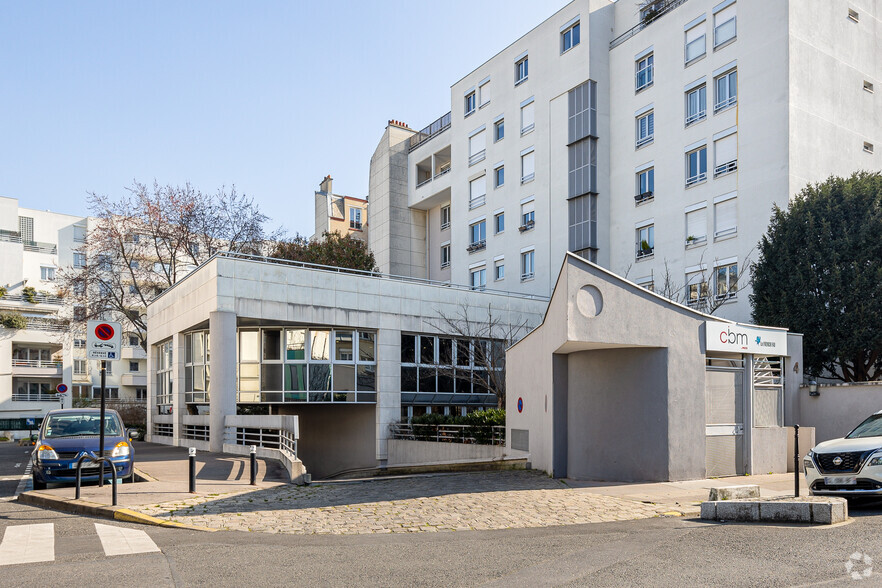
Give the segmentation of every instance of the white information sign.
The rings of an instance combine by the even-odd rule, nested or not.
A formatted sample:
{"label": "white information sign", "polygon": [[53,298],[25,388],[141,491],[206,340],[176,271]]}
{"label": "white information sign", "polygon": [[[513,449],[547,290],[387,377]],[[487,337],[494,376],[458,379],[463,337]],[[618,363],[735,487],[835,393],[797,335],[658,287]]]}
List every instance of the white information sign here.
{"label": "white information sign", "polygon": [[706,321],[706,351],[717,351],[774,356],[787,356],[787,331],[746,326],[730,323]]}
{"label": "white information sign", "polygon": [[120,356],[121,328],[120,323],[107,321],[89,320],[87,328],[87,341],[86,346],[88,359],[107,360],[118,360]]}

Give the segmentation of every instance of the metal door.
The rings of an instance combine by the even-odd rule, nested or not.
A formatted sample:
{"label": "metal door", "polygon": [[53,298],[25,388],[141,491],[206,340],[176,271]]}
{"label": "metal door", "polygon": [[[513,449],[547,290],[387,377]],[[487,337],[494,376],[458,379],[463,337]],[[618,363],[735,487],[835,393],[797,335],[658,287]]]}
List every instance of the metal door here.
{"label": "metal door", "polygon": [[[713,477],[741,475],[745,473],[744,444],[744,413],[743,390],[744,372],[743,367],[726,367],[709,365],[706,370],[706,477]],[[731,365],[739,365],[741,361],[725,360]]]}

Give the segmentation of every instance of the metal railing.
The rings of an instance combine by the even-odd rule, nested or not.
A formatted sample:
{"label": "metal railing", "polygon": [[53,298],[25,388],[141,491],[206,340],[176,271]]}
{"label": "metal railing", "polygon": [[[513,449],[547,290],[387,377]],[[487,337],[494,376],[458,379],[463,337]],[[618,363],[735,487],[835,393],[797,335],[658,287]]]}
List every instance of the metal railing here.
{"label": "metal railing", "polygon": [[703,109],[693,114],[688,116],[685,121],[685,126],[689,126],[706,118],[706,110]]}
{"label": "metal railing", "polygon": [[530,220],[523,224],[522,224],[518,227],[519,231],[519,232],[523,232],[528,231],[534,228],[535,226],[535,222],[534,220]]}
{"label": "metal railing", "polygon": [[707,179],[707,173],[703,172],[696,175],[687,178],[686,183],[686,187],[699,183]]}
{"label": "metal railing", "polygon": [[635,147],[638,148],[653,141],[654,139],[654,134],[650,135],[648,135],[644,137],[640,138],[636,141]]}
{"label": "metal railing", "polygon": [[166,436],[170,437],[173,436],[173,425],[169,423],[153,423],[153,435],[162,436]]}
{"label": "metal railing", "polygon": [[58,360],[24,359],[13,359],[12,362],[13,367],[49,368],[62,368],[62,361]]}
{"label": "metal railing", "polygon": [[52,254],[57,254],[57,246],[54,244],[41,242],[22,240],[25,251]]}
{"label": "metal railing", "polygon": [[251,428],[243,427],[225,427],[225,442],[235,445],[249,446],[253,445],[266,448],[275,449],[280,449],[280,429]]}
{"label": "metal railing", "polygon": [[737,102],[737,95],[730,97],[715,104],[714,108],[714,112],[716,113],[729,107],[733,105]]}
{"label": "metal railing", "polygon": [[210,431],[210,427],[206,425],[200,425],[184,424],[183,429],[184,427],[183,437],[190,440],[209,441]]}
{"label": "metal railing", "polygon": [[468,165],[470,166],[475,164],[485,159],[486,157],[486,149],[477,152],[469,156]]}
{"label": "metal railing", "polygon": [[522,175],[521,182],[522,184],[531,181],[535,178],[535,173],[530,173],[523,176]]}
{"label": "metal railing", "polygon": [[390,430],[392,439],[456,443],[491,445],[505,445],[505,426],[477,425],[459,425],[413,424],[404,422],[390,424]]}
{"label": "metal railing", "polygon": [[419,188],[431,182],[433,178],[430,176],[416,184],[416,188]]}
{"label": "metal railing", "polygon": [[635,195],[635,203],[638,204],[654,199],[654,192],[651,190]]}
{"label": "metal railing", "polygon": [[534,272],[527,272],[529,273],[525,273],[521,274],[520,282],[521,281],[522,282],[530,280],[534,278]]}
{"label": "metal railing", "polygon": [[486,195],[481,195],[474,198],[470,199],[469,204],[469,210],[479,207],[485,204],[486,200]]}
{"label": "metal railing", "polygon": [[727,174],[733,172],[737,170],[737,159],[726,163],[719,165],[714,168],[714,177],[716,177]]}
{"label": "metal railing", "polygon": [[611,50],[629,39],[664,15],[687,1],[688,0],[668,0],[665,2],[655,2],[657,8],[651,17],[644,18],[636,25],[614,39],[610,42],[609,49]]}
{"label": "metal railing", "polygon": [[37,317],[25,317],[27,322],[27,329],[32,330],[38,330],[54,332],[62,332],[67,330],[69,323],[68,321]]}
{"label": "metal railing", "polygon": [[422,144],[451,127],[451,111],[444,115],[408,139],[408,150],[412,151]]}
{"label": "metal railing", "polygon": [[12,401],[25,401],[46,402],[51,401],[56,403],[59,399],[57,395],[53,393],[54,394],[12,394]]}
{"label": "metal railing", "polygon": [[7,294],[0,298],[0,301],[12,301],[27,302],[35,304],[40,303],[56,304],[60,305],[64,302],[62,298],[55,296],[37,293],[28,298],[21,294]]}
{"label": "metal railing", "polygon": [[636,252],[636,258],[638,259],[646,257],[652,255],[654,251],[654,248],[650,247],[652,248],[642,249],[644,248],[638,248]]}
{"label": "metal railing", "polygon": [[450,172],[451,170],[451,164],[449,161],[448,163],[441,165],[438,172],[434,175],[434,179],[436,179]]}
{"label": "metal railing", "polygon": [[467,248],[467,252],[471,253],[476,252],[482,250],[486,248],[486,240],[481,240],[476,242],[471,243]]}

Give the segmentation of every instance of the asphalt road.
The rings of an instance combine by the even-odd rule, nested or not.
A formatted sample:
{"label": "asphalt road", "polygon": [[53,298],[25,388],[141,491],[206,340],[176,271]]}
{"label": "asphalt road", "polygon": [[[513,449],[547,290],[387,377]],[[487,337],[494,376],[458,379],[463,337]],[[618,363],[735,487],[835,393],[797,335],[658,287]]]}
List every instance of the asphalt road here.
{"label": "asphalt road", "polygon": [[[852,508],[853,522],[836,527],[814,527],[707,523],[670,518],[535,529],[349,536],[303,535],[275,535],[241,532],[203,532],[145,526],[63,514],[2,500],[0,504],[0,586],[69,585],[240,586],[255,582],[263,586],[315,585],[428,586],[586,586],[791,586],[844,585],[852,582],[844,565],[854,553],[866,554],[878,562],[878,570],[856,585],[867,586],[882,585],[882,501]],[[35,551],[49,561],[30,563],[2,563],[16,560],[23,545],[22,537],[30,532],[49,547]],[[125,540],[106,540],[107,533],[130,534]],[[868,570],[864,561],[853,563],[852,572]],[[110,556],[115,548],[139,553]],[[3,471],[15,468],[2,458]]]}
{"label": "asphalt road", "polygon": [[0,500],[13,496],[28,464],[33,447],[31,446],[23,446],[19,447],[16,443],[8,442],[0,443]]}

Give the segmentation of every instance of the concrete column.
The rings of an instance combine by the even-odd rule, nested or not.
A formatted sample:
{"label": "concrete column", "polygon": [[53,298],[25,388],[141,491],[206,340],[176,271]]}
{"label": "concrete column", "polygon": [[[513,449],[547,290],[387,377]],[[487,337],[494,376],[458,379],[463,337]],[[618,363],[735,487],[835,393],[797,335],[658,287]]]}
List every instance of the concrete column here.
{"label": "concrete column", "polygon": [[753,429],[754,375],[754,356],[751,354],[744,354],[744,373],[743,388],[744,392],[743,401],[743,445],[745,469],[743,473],[752,475],[761,472],[755,472],[753,454]]}
{"label": "concrete column", "polygon": [[73,384],[73,356],[72,352],[73,348],[73,341],[70,335],[66,334],[63,340],[62,359],[62,381],[68,388],[66,395],[59,404],[59,408],[72,408]]}
{"label": "concrete column", "polygon": [[187,411],[185,400],[185,366],[186,356],[185,352],[186,338],[185,334],[179,332],[172,335],[172,379],[173,385],[172,404],[173,444],[177,446],[184,444],[183,433],[183,416]]}
{"label": "concrete column", "polygon": [[153,342],[148,340],[146,351],[147,358],[146,363],[147,387],[146,412],[146,428],[145,441],[152,441],[154,414],[156,410],[156,373],[155,350]]}
{"label": "concrete column", "polygon": [[401,347],[401,331],[397,329],[380,329],[377,335],[377,396],[376,419],[377,459],[381,461],[388,458],[387,443],[389,436],[389,425],[399,420],[401,412],[401,385],[400,381]]}
{"label": "concrete column", "polygon": [[223,448],[225,416],[236,414],[236,397],[237,385],[236,378],[237,354],[237,344],[236,313],[224,311],[216,311],[209,314],[210,366],[210,436],[209,443],[211,452],[222,452]]}

